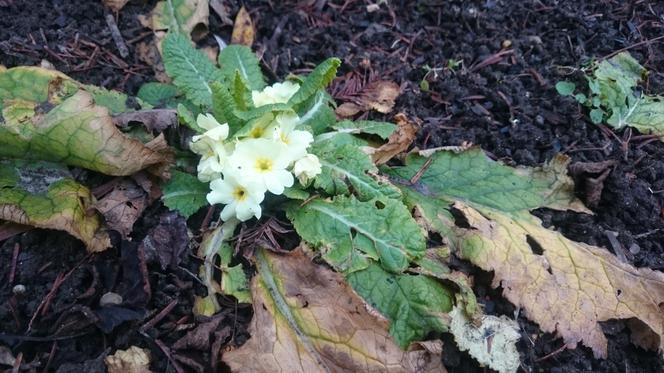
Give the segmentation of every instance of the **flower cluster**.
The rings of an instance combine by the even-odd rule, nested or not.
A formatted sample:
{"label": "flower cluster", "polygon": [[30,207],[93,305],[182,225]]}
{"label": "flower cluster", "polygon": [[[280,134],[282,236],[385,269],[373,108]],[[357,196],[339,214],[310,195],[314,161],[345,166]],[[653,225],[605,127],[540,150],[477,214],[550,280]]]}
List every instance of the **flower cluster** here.
{"label": "flower cluster", "polygon": [[[309,131],[296,129],[301,120],[295,112],[282,112],[274,116],[270,114],[265,121],[258,121],[247,135],[229,139],[229,124],[219,124],[211,114],[200,114],[197,119],[197,124],[207,132],[193,137],[190,146],[191,150],[201,156],[197,171],[200,181],[210,182],[211,191],[206,197],[210,204],[220,203],[225,205],[220,218],[227,220],[235,216],[243,222],[255,216],[260,219],[262,211],[260,204],[268,191],[276,195],[282,194],[284,189],[293,185],[295,176],[303,185],[322,171],[318,157],[306,151],[313,141],[313,136]],[[252,91],[252,99],[255,107],[277,103],[286,103],[299,89],[298,83],[284,82],[267,87],[262,91]]]}

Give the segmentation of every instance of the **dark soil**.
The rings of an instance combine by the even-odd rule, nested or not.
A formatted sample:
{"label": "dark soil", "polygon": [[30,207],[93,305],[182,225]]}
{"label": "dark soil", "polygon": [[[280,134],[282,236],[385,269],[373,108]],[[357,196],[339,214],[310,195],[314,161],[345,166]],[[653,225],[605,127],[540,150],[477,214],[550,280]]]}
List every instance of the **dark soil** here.
{"label": "dark soil", "polygon": [[[365,84],[376,79],[394,80],[403,88],[395,109],[423,122],[417,145],[425,147],[474,143],[496,158],[513,165],[541,165],[562,151],[573,163],[615,160],[598,199],[594,200],[587,187],[598,174],[579,173],[575,176],[579,197],[593,206],[594,215],[540,209],[534,212],[547,225],[559,230],[569,238],[607,248],[636,266],[664,270],[664,143],[629,130],[615,132],[592,123],[572,99],[560,97],[552,86],[561,79],[581,81],[580,66],[626,48],[651,72],[644,88],[651,93],[664,92],[664,40],[648,41],[664,34],[664,3],[660,1],[565,0],[393,1],[368,14],[366,1],[245,2],[257,26],[256,50],[261,54],[267,74],[282,78],[292,71],[305,72],[330,55],[343,58],[344,64],[330,91],[341,101]],[[0,333],[39,336],[35,339],[0,337],[0,342],[25,355],[24,360],[63,371],[83,370],[96,371],[104,366],[100,356],[135,344],[152,350],[154,371],[174,370],[158,344],[168,347],[186,332],[207,320],[195,320],[191,310],[194,294],[205,292],[187,271],[195,273],[200,262],[187,250],[178,267],[162,270],[155,261],[145,260],[150,291],[145,294],[145,278],[136,276],[142,263],[136,261],[137,244],[117,239],[115,248],[101,255],[87,256],[79,243],[61,233],[33,231],[9,239],[0,246]],[[149,12],[154,2],[131,1],[119,14],[118,25],[131,53],[123,60],[111,39],[100,1],[57,0],[46,2],[0,0],[0,63],[9,66],[39,64],[43,58],[80,81],[135,93],[142,82],[153,80],[152,69],[136,57],[136,44],[145,33],[136,16]],[[519,344],[523,370],[562,372],[664,372],[664,361],[655,353],[636,348],[629,341],[629,331],[620,320],[603,324],[609,341],[608,360],[595,360],[589,348],[562,349],[562,342],[519,315],[523,338]],[[488,313],[514,315],[517,310],[500,296],[500,289],[490,289],[491,276],[460,262],[456,265],[470,270],[476,278],[475,290]],[[247,339],[246,327],[251,312],[237,309],[230,303],[218,330],[231,326],[234,333],[223,338],[223,344],[237,345]],[[445,344],[444,363],[453,371],[483,371],[449,339]],[[123,323],[107,316],[99,305],[99,297],[112,290],[127,299],[116,314],[129,320]],[[157,204],[148,209],[137,224],[133,242],[139,242],[166,211]],[[50,302],[48,312],[35,318],[31,331],[26,333],[28,323],[60,273],[70,273]],[[231,30],[211,12],[210,30],[228,41]],[[155,326],[142,331],[140,327],[176,299],[178,304]],[[20,247],[14,284],[6,282],[15,246]],[[202,351],[182,366],[209,365],[209,351]],[[12,294],[13,285],[26,285],[25,294]],[[100,330],[110,323],[119,325],[107,334]],[[609,242],[610,231],[617,233],[618,244]],[[231,0],[232,15],[239,9],[239,3]],[[214,46],[211,35],[200,43]],[[428,82],[428,91],[421,90],[423,78]]]}

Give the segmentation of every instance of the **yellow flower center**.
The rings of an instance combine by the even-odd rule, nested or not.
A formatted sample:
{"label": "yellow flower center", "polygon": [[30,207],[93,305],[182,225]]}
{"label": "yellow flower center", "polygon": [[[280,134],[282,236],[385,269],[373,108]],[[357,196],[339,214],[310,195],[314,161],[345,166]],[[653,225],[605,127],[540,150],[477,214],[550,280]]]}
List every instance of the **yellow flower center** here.
{"label": "yellow flower center", "polygon": [[247,198],[247,194],[245,189],[241,187],[237,187],[233,190],[232,194],[235,199],[239,201],[242,201]]}
{"label": "yellow flower center", "polygon": [[282,142],[288,145],[290,141],[286,134],[283,132],[280,133],[280,138]]}
{"label": "yellow flower center", "polygon": [[257,158],[255,165],[256,169],[260,172],[264,172],[271,171],[273,166],[273,161],[267,158],[259,158],[258,160]]}
{"label": "yellow flower center", "polygon": [[251,133],[250,131],[249,137],[254,138],[260,138],[263,136],[264,132],[264,128],[262,128],[259,126],[252,128]]}

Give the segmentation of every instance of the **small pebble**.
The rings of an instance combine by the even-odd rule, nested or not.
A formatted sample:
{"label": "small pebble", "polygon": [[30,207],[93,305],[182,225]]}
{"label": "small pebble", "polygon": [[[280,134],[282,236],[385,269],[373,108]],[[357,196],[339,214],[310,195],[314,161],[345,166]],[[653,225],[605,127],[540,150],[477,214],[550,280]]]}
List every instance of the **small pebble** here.
{"label": "small pebble", "polygon": [[17,295],[21,295],[25,293],[27,290],[25,286],[21,284],[17,284],[19,285],[15,285],[12,290],[13,294]]}
{"label": "small pebble", "polygon": [[638,254],[640,251],[640,246],[638,244],[634,243],[629,247],[629,249],[630,253],[636,255],[634,254]]}
{"label": "small pebble", "polygon": [[123,298],[119,294],[111,292],[106,292],[101,298],[99,302],[100,306],[102,307],[109,306],[113,306],[121,304],[123,302]]}
{"label": "small pebble", "polygon": [[502,47],[502,48],[506,49],[512,46],[512,41],[508,39],[504,40],[501,45]]}

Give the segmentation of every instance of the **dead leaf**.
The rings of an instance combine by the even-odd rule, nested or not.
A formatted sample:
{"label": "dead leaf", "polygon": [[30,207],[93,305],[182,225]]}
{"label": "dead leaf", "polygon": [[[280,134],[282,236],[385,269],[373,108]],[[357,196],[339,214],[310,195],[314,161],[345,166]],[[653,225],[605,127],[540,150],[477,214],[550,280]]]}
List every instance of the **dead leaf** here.
{"label": "dead leaf", "polygon": [[140,61],[144,62],[151,67],[155,75],[156,80],[162,83],[169,83],[173,80],[166,74],[159,50],[154,42],[139,42],[136,47],[136,53]]}
{"label": "dead leaf", "polygon": [[11,366],[15,365],[16,359],[12,352],[8,347],[0,345],[0,365]]}
{"label": "dead leaf", "polygon": [[234,372],[315,372],[344,371],[437,372],[444,371],[440,355],[420,350],[402,351],[389,335],[387,322],[383,319],[375,317],[369,312],[363,300],[358,297],[339,274],[314,263],[304,254],[301,248],[288,255],[278,255],[265,250],[258,251],[256,256],[258,273],[252,281],[252,294],[255,314],[249,329],[252,338],[241,347],[224,354],[223,359]]}
{"label": "dead leaf", "polygon": [[150,230],[140,245],[146,254],[151,259],[156,259],[164,270],[169,267],[176,268],[179,264],[189,245],[189,234],[186,223],[186,219],[176,212],[165,212],[159,218],[159,224]]}
{"label": "dead leaf", "polygon": [[142,17],[141,22],[144,26],[152,29],[155,35],[155,43],[161,51],[161,42],[169,30],[182,33],[195,41],[202,39],[208,33],[209,15],[209,9],[208,0],[169,0],[158,2],[148,17]]}
{"label": "dead leaf", "polygon": [[151,372],[149,368],[150,360],[150,353],[148,350],[142,349],[136,346],[133,346],[126,350],[117,350],[115,354],[106,357],[105,361],[108,373],[147,373]]}
{"label": "dead leaf", "polygon": [[348,102],[342,104],[334,111],[340,118],[349,118],[361,112],[371,110],[375,110],[381,113],[388,113],[392,111],[396,99],[400,93],[400,86],[394,82],[385,80],[378,80],[368,84],[358,93],[354,94],[355,98]]}
{"label": "dead leaf", "polygon": [[516,345],[520,338],[519,326],[517,322],[504,316],[499,317],[488,315],[481,316],[479,325],[475,325],[464,313],[461,309],[456,306],[450,314],[451,318],[450,331],[454,336],[458,346],[462,351],[466,351],[483,365],[487,365],[494,370],[503,373],[515,373],[520,365],[520,357]]}
{"label": "dead leaf", "polygon": [[140,123],[145,127],[147,131],[161,133],[167,128],[174,128],[179,124],[176,109],[150,109],[148,110],[143,110],[128,112],[113,116],[113,121],[116,126],[124,130],[130,128],[131,123]]}
{"label": "dead leaf", "polygon": [[212,62],[215,64],[217,63],[217,60],[219,52],[219,47],[215,46],[208,46],[200,49],[208,58]]}
{"label": "dead leaf", "polygon": [[614,319],[638,319],[650,328],[657,340],[656,344],[662,352],[664,331],[664,313],[660,307],[664,299],[664,274],[647,268],[637,269],[623,262],[606,250],[566,239],[560,233],[543,228],[538,219],[527,212],[514,216],[483,207],[480,212],[458,201],[453,205],[465,218],[471,228],[460,233],[461,237],[462,256],[485,270],[495,272],[493,287],[502,286],[505,297],[518,307],[522,308],[529,319],[537,322],[544,332],[557,332],[572,349],[579,341],[592,349],[596,358],[607,357],[607,340],[598,322]]}
{"label": "dead leaf", "polygon": [[418,130],[418,126],[407,118],[405,114],[400,113],[395,116],[395,120],[397,124],[397,129],[388,137],[388,142],[379,147],[374,150],[371,150],[372,159],[376,165],[384,164],[394,157],[396,155],[406,151],[415,139]]}
{"label": "dead leaf", "polygon": [[[194,329],[188,332],[173,344],[173,348],[178,350],[189,349],[204,351],[209,350],[214,341],[213,338],[221,322],[225,319],[225,315],[221,314],[213,317],[208,321],[200,324]],[[227,336],[228,337],[231,331],[229,327],[225,326],[219,331],[226,331],[218,336]]]}
{"label": "dead leaf", "polygon": [[148,193],[136,183],[130,179],[125,178],[115,185],[112,191],[106,195],[95,204],[95,208],[103,214],[108,227],[120,233],[126,240],[133,229],[134,224],[141,215],[147,205],[147,201]]}
{"label": "dead leaf", "polygon": [[220,0],[210,0],[210,6],[221,19],[223,25],[229,26],[233,25],[233,21],[230,17],[230,14],[227,6],[224,1]]}
{"label": "dead leaf", "polygon": [[614,159],[601,162],[577,162],[570,165],[568,169],[570,174],[574,179],[577,184],[583,185],[585,196],[585,201],[588,206],[596,208],[600,201],[604,185],[604,181],[609,175],[616,162]]}
{"label": "dead leaf", "polygon": [[251,19],[250,15],[243,5],[236,16],[231,38],[231,44],[241,44],[246,46],[251,47],[254,41],[255,31],[253,23]]}
{"label": "dead leaf", "polygon": [[129,0],[102,0],[103,4],[108,7],[114,12],[118,12],[127,4]]}

